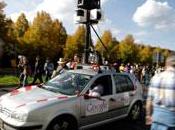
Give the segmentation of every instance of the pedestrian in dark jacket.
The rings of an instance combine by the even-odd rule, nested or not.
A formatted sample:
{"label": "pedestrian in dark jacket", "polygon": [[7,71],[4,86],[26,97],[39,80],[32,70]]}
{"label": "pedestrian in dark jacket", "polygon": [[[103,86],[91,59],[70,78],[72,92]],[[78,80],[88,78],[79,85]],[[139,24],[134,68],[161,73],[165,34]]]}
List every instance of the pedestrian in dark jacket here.
{"label": "pedestrian in dark jacket", "polygon": [[36,57],[36,58],[34,70],[34,76],[32,84],[36,84],[35,83],[38,78],[40,81],[40,83],[43,83],[42,75],[43,71],[43,65],[41,61],[39,56]]}
{"label": "pedestrian in dark jacket", "polygon": [[54,69],[54,64],[49,60],[51,59],[47,58],[45,63],[44,66],[45,76],[46,74],[45,82],[49,81],[48,80],[49,78],[50,80]]}

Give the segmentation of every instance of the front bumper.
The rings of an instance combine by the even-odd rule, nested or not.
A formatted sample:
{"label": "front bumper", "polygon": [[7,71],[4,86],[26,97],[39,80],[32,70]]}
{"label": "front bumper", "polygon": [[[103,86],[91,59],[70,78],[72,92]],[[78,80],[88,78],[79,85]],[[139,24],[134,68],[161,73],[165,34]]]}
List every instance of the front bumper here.
{"label": "front bumper", "polygon": [[0,130],[42,130],[42,125],[31,126],[19,127],[13,126],[7,123],[0,119]]}

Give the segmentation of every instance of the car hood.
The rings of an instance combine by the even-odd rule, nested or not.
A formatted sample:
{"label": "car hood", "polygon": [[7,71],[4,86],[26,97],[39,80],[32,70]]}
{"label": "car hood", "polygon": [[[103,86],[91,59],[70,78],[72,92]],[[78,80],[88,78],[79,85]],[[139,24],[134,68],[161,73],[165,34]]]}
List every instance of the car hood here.
{"label": "car hood", "polygon": [[46,104],[44,105],[48,104],[50,102],[61,100],[67,99],[69,97],[67,96],[59,93],[55,93],[36,86],[30,86],[23,88],[15,90],[14,90],[11,92],[2,96],[0,99],[0,105],[7,108],[11,110],[15,110],[22,107],[27,107],[28,105],[28,108],[43,106],[41,105]]}

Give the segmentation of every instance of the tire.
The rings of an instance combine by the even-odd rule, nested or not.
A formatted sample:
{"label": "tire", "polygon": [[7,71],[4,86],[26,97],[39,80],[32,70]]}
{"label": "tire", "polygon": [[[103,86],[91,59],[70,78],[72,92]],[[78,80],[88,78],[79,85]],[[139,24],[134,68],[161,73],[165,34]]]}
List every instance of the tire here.
{"label": "tire", "polygon": [[140,104],[142,103],[136,102],[132,107],[130,111],[128,116],[129,120],[133,121],[137,121],[137,120],[141,119],[142,109],[142,105]]}
{"label": "tire", "polygon": [[59,117],[61,118],[57,118],[52,121],[48,127],[47,130],[77,130],[77,125],[75,121],[69,117]]}

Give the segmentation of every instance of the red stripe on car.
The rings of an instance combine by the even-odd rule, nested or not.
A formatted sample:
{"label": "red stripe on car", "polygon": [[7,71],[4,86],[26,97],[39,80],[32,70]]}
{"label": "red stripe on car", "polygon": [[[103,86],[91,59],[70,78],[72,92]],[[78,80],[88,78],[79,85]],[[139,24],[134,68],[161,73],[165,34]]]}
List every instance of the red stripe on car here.
{"label": "red stripe on car", "polygon": [[66,96],[59,96],[58,99],[65,99],[69,97]]}
{"label": "red stripe on car", "polygon": [[18,90],[14,90],[11,92],[11,96],[13,96],[19,94],[20,91]]}
{"label": "red stripe on car", "polygon": [[29,91],[32,90],[32,86],[27,86],[26,88],[25,86],[25,91]]}
{"label": "red stripe on car", "polygon": [[26,105],[27,104],[22,104],[18,106],[17,107],[17,108],[21,107]]}
{"label": "red stripe on car", "polygon": [[37,100],[37,102],[43,102],[49,100],[47,99],[39,99],[41,100]]}

